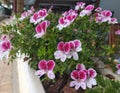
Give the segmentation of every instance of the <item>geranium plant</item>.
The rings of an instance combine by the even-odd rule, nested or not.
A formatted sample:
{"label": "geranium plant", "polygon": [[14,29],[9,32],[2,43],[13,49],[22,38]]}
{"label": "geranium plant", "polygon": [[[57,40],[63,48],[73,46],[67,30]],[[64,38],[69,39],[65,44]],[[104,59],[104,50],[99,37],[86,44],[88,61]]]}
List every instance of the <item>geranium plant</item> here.
{"label": "geranium plant", "polygon": [[[64,86],[70,87],[68,88],[73,89],[79,93],[86,92],[87,93],[92,93],[94,92],[88,92],[91,91],[98,91],[93,93],[107,93],[108,92],[98,92],[105,87],[99,84],[99,80],[101,79],[100,74],[93,59],[97,57],[104,61],[103,59],[107,57],[111,57],[114,53],[114,47],[109,46],[108,43],[108,34],[110,30],[110,24],[114,24],[118,23],[116,18],[112,18],[112,12],[108,10],[104,10],[100,7],[96,8],[92,5],[86,5],[86,4],[82,2],[78,2],[74,9],[71,9],[61,14],[55,13],[53,13],[51,8],[47,10],[48,9],[41,9],[37,11],[32,7],[31,9],[24,12],[19,16],[17,17],[13,23],[13,24],[1,27],[0,53],[0,57],[2,61],[3,58],[9,58],[10,60],[11,61],[16,58],[18,53],[26,55],[24,59],[24,61],[28,60],[29,58],[29,64],[32,68],[36,70],[35,75],[37,75],[43,82],[46,81],[51,82],[51,85],[55,85],[61,80],[66,80],[63,85],[63,86],[57,86],[60,87],[57,91],[64,91]],[[48,89],[47,93],[59,93],[57,92],[50,92],[50,89]],[[113,60],[107,60],[111,62]],[[79,92],[79,90],[82,90],[82,92]],[[95,78],[100,77],[97,79]]]}

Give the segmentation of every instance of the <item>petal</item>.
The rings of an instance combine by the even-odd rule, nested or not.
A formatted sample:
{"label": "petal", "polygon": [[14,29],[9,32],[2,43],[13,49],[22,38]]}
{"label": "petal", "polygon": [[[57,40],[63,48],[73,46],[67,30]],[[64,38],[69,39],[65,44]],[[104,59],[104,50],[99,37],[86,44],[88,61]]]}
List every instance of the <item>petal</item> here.
{"label": "petal", "polygon": [[64,42],[62,41],[58,43],[57,48],[59,50],[63,51],[64,49],[63,50],[64,44]]}
{"label": "petal", "polygon": [[38,17],[38,13],[36,13],[38,12],[34,13],[33,18],[32,16],[33,20],[37,21]]}
{"label": "petal", "polygon": [[69,21],[72,21],[72,17],[73,16],[69,15],[67,17],[66,15],[66,19]]}
{"label": "petal", "polygon": [[77,70],[73,70],[70,75],[73,80],[77,80],[79,78],[78,73],[78,71]]}
{"label": "petal", "polygon": [[87,13],[86,10],[82,10],[79,15],[80,17],[84,17]]}
{"label": "petal", "polygon": [[42,31],[41,24],[38,24],[35,29],[37,33],[41,33]]}
{"label": "petal", "polygon": [[74,43],[76,48],[80,46],[81,46],[81,44],[80,40],[74,40]]}
{"label": "petal", "polygon": [[2,35],[1,39],[4,40],[6,40],[7,36],[6,35]]}
{"label": "petal", "polygon": [[63,54],[61,50],[60,52],[59,50],[55,52],[54,53],[55,59],[60,59]]}
{"label": "petal", "polygon": [[90,81],[88,79],[86,83],[86,84],[88,88],[92,88],[92,85]]}
{"label": "petal", "polygon": [[64,27],[63,25],[58,24],[56,28],[57,28],[61,31]]}
{"label": "petal", "polygon": [[92,78],[90,78],[90,81],[92,85],[97,85],[96,79]]}
{"label": "petal", "polygon": [[94,9],[94,5],[88,5],[85,7],[85,11],[86,10],[92,11]]}
{"label": "petal", "polygon": [[75,6],[75,10],[79,10],[80,7],[77,5]]}
{"label": "petal", "polygon": [[117,74],[120,74],[120,70],[117,70]]}
{"label": "petal", "polygon": [[63,63],[66,59],[66,55],[65,54],[61,55],[60,61],[61,60]]}
{"label": "petal", "polygon": [[85,65],[83,64],[77,64],[76,69],[79,70],[85,70]]}
{"label": "petal", "polygon": [[80,82],[80,84],[81,88],[85,90],[86,88],[86,83],[84,82]]}
{"label": "petal", "polygon": [[38,33],[34,35],[34,37],[39,38],[41,38],[45,33],[43,31],[42,33]]}
{"label": "petal", "polygon": [[83,70],[82,70],[78,72],[79,78],[81,81],[85,81],[87,79],[87,75],[85,71]]}
{"label": "petal", "polygon": [[94,78],[90,78],[86,80],[86,83],[88,88],[92,88],[92,85],[97,85],[96,80]]}
{"label": "petal", "polygon": [[64,23],[64,18],[62,16],[59,20],[59,24],[64,24],[65,22]]}
{"label": "petal", "polygon": [[74,87],[77,83],[76,81],[71,81],[70,83],[70,87]]}
{"label": "petal", "polygon": [[118,69],[120,69],[120,64],[117,64],[116,67]]}
{"label": "petal", "polygon": [[47,21],[43,21],[40,26],[41,26],[42,29],[45,33],[46,31],[47,25]]}
{"label": "petal", "polygon": [[76,91],[77,90],[80,88],[81,84],[79,83],[77,83],[75,87]]}
{"label": "petal", "polygon": [[48,70],[53,70],[55,66],[55,62],[53,60],[49,60],[47,63]]}
{"label": "petal", "polygon": [[65,43],[63,49],[64,47],[64,52],[68,54],[70,51],[70,46],[69,42],[67,42]]}
{"label": "petal", "polygon": [[97,73],[96,72],[93,68],[89,68],[88,71],[88,73],[89,77],[93,78],[96,77]]}
{"label": "petal", "polygon": [[47,68],[47,61],[45,60],[41,60],[38,65],[38,68],[41,69],[46,70]]}
{"label": "petal", "polygon": [[39,77],[43,76],[46,72],[43,70],[37,70],[35,73],[35,75],[39,76]]}
{"label": "petal", "polygon": [[79,59],[78,54],[77,52],[74,52],[72,53],[73,57],[74,60],[78,60]]}
{"label": "petal", "polygon": [[76,48],[76,52],[78,52],[82,51],[82,50],[81,46],[80,46]]}
{"label": "petal", "polygon": [[10,46],[10,42],[4,41],[3,42],[1,45],[2,52],[3,51],[7,51],[8,48],[9,50]]}
{"label": "petal", "polygon": [[50,79],[54,79],[55,77],[55,75],[53,71],[48,71],[47,75]]}
{"label": "petal", "polygon": [[70,44],[70,48],[73,49],[75,48],[75,43],[72,41],[70,41],[69,44]]}
{"label": "petal", "polygon": [[72,52],[70,52],[66,55],[67,57],[69,59],[73,56]]}

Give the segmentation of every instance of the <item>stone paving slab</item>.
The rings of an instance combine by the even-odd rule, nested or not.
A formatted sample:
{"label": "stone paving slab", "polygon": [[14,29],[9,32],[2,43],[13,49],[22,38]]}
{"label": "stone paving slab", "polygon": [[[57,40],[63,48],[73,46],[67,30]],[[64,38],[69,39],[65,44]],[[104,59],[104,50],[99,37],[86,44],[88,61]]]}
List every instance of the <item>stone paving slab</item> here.
{"label": "stone paving slab", "polygon": [[14,93],[12,92],[13,84],[12,86],[13,81],[12,83],[13,80],[13,77],[12,64],[8,65],[8,64],[4,62],[0,62],[0,93]]}

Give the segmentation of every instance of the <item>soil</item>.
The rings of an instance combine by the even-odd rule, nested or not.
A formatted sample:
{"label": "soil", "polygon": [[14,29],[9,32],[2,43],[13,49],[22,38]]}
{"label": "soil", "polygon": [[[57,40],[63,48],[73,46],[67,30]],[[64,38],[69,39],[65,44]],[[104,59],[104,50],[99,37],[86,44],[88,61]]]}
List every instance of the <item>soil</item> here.
{"label": "soil", "polygon": [[64,75],[63,77],[59,78],[57,78],[55,83],[53,83],[50,81],[45,81],[44,80],[43,85],[45,89],[46,93],[85,93],[85,91],[80,88],[78,88],[80,89],[76,91],[75,89],[70,87],[69,85],[71,80],[70,81],[69,75]]}

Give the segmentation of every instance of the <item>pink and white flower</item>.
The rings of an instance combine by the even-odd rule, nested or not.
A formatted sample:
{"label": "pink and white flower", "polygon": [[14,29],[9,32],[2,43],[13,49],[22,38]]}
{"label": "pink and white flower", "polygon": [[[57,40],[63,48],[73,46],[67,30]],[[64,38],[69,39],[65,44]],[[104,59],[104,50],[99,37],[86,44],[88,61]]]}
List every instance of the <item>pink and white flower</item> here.
{"label": "pink and white flower", "polygon": [[58,22],[59,24],[57,26],[58,29],[61,30],[66,27],[70,25],[76,18],[77,16],[77,12],[76,14],[75,10],[74,10],[70,9],[72,10],[67,11],[62,14],[62,17],[60,17]]}
{"label": "pink and white flower", "polygon": [[24,11],[21,15],[20,19],[18,20],[22,20],[21,21],[33,14],[35,10],[34,9],[32,6],[31,9],[27,11]]}
{"label": "pink and white flower", "polygon": [[85,15],[89,16],[92,12],[94,8],[94,5],[89,5],[85,7],[85,9],[80,12],[79,16],[84,17]]}
{"label": "pink and white flower", "polygon": [[70,48],[71,50],[69,54],[69,59],[70,57],[71,59],[72,55],[74,60],[78,60],[79,59],[78,54],[78,52],[82,51],[81,44],[80,40],[76,40],[68,42],[70,43]]}
{"label": "pink and white flower", "polygon": [[108,22],[110,24],[117,24],[118,22],[119,21],[115,18],[110,18]]}
{"label": "pink and white flower", "polygon": [[32,17],[31,15],[30,22],[31,23],[32,23],[36,24],[45,19],[45,18],[48,14],[47,15],[47,10],[45,9],[41,9],[43,10],[39,10],[39,11],[34,13]]}
{"label": "pink and white flower", "polygon": [[62,41],[58,43],[57,48],[58,50],[54,53],[55,59],[60,59],[63,63],[65,61],[68,56],[68,55],[70,51],[70,46],[69,42],[65,42],[65,43]]}
{"label": "pink and white flower", "polygon": [[94,10],[97,12],[101,12],[103,10],[101,9],[103,8],[99,7]]}
{"label": "pink and white flower", "polygon": [[118,70],[117,69],[117,74],[120,74],[120,64],[117,64],[116,67]]}
{"label": "pink and white flower", "polygon": [[75,6],[75,10],[83,9],[85,7],[85,3],[83,2],[77,2],[77,5]]}
{"label": "pink and white flower", "polygon": [[110,24],[114,24],[118,23],[117,19],[115,18],[111,18],[112,14],[112,12],[108,10],[104,10],[98,13],[96,13],[97,15],[95,19],[96,23],[100,23],[107,22]]}
{"label": "pink and white flower", "polygon": [[102,22],[106,22],[109,21],[112,15],[112,12],[108,10],[103,10],[101,13],[101,17],[103,18]]}
{"label": "pink and white flower", "polygon": [[87,75],[85,71],[82,70],[80,71],[75,70],[71,72],[71,75],[70,75],[73,80],[73,81],[70,82],[70,87],[74,87],[75,85],[75,89],[78,90],[81,86],[82,89],[86,89],[86,85],[85,80],[87,79]]}
{"label": "pink and white flower", "polygon": [[70,83],[70,87],[74,87],[74,85],[76,90],[78,90],[81,86],[82,89],[86,89],[86,87],[91,88],[92,88],[93,85],[97,85],[97,83],[95,79],[96,75],[97,75],[96,71],[92,68],[87,69],[89,70],[86,69],[84,64],[77,64],[76,68],[77,69],[72,71],[70,77],[71,75],[71,78],[75,81],[71,81]]}
{"label": "pink and white flower", "polygon": [[96,23],[102,23],[103,21],[103,17],[99,16],[95,18]]}
{"label": "pink and white flower", "polygon": [[81,44],[80,40],[73,40],[75,41],[65,42],[65,44],[62,40],[57,46],[57,48],[58,50],[54,53],[55,59],[59,59],[63,62],[67,59],[65,58],[69,58],[69,60],[72,56],[74,60],[78,60],[79,56],[78,58],[78,52],[80,52],[82,50],[81,45]]}
{"label": "pink and white flower", "polygon": [[120,30],[117,30],[115,33],[116,35],[120,35]]}
{"label": "pink and white flower", "polygon": [[47,27],[50,25],[50,22],[46,20],[42,22],[37,25],[35,29],[36,31],[36,35],[33,37],[40,38],[44,35],[45,35]]}
{"label": "pink and white flower", "polygon": [[35,73],[35,75],[38,75],[40,77],[44,75],[44,74],[48,74],[47,75],[50,79],[54,79],[55,78],[55,74],[54,74],[53,70],[55,66],[55,62],[52,60],[47,60],[49,61],[43,60],[41,60],[38,65],[39,71],[38,69]]}
{"label": "pink and white flower", "polygon": [[3,36],[0,41],[0,59],[2,60],[4,58],[8,59],[9,53],[12,48],[12,46],[10,40],[6,37],[8,36]]}
{"label": "pink and white flower", "polygon": [[89,88],[92,88],[93,84],[94,86],[97,85],[96,80],[95,78],[97,74],[95,70],[93,68],[89,68],[87,71],[87,78],[85,82],[86,82],[86,86]]}

